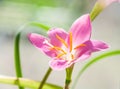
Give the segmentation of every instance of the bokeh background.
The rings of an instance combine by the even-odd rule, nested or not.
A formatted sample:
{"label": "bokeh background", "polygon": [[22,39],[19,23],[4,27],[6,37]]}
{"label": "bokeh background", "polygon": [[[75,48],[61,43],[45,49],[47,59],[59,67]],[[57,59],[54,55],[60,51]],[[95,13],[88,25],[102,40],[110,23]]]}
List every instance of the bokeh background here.
{"label": "bokeh background", "polygon": [[[14,48],[14,38],[16,33],[18,29],[26,23],[33,21],[42,23],[48,25],[52,27],[60,27],[65,29],[68,31],[73,21],[79,17],[80,16],[86,13],[89,13],[94,5],[96,0],[0,0],[0,75],[13,76],[15,76],[14,59],[14,54],[13,56]],[[104,60],[100,61],[89,68],[82,76],[77,84],[76,89],[120,89],[120,56],[117,56],[113,57],[107,58]],[[115,3],[105,9],[92,23],[92,39],[95,39],[104,41],[110,45],[110,47],[107,51],[118,49],[120,49],[120,4],[116,3]],[[22,36],[20,48],[21,54],[21,60],[23,75],[26,78],[28,78],[40,81],[45,73],[48,67],[48,63],[50,59],[50,58],[41,53],[40,51],[31,45],[26,36],[29,32],[38,32],[42,34],[43,34],[43,30],[39,28],[27,26],[24,30]],[[64,84],[65,75],[65,71],[64,70],[62,71],[53,71],[48,80],[48,82],[56,84],[63,86]],[[77,74],[81,68],[88,60],[85,61],[81,63],[76,63],[75,68],[73,74],[73,81]],[[0,84],[0,89],[17,89],[17,86],[8,85],[2,84]],[[91,58],[105,52],[105,51],[97,53],[94,53]]]}

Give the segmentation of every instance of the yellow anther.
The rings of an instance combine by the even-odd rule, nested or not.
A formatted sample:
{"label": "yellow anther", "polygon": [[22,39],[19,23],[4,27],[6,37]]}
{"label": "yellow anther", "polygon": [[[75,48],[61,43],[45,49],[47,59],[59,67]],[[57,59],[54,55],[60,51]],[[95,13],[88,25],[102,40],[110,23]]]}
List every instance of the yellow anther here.
{"label": "yellow anther", "polygon": [[64,39],[63,39],[58,35],[56,33],[56,37],[60,42],[61,40],[61,44],[62,42],[68,49],[68,46]]}
{"label": "yellow anther", "polygon": [[73,49],[78,49],[78,48],[86,46],[86,44],[81,44],[77,46]]}
{"label": "yellow anther", "polygon": [[70,53],[72,50],[72,32],[69,33],[70,37],[69,39],[70,43]]}
{"label": "yellow anther", "polygon": [[58,58],[59,58],[67,53],[60,53],[62,54],[58,54],[57,57]]}
{"label": "yellow anther", "polygon": [[62,51],[65,55],[66,53],[63,49],[59,47],[53,46],[51,49],[51,50],[54,49],[58,51]]}

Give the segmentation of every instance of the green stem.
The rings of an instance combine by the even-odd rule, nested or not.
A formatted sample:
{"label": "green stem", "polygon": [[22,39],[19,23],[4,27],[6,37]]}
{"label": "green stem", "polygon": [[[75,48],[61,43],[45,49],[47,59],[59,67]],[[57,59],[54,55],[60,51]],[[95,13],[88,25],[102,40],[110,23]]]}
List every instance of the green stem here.
{"label": "green stem", "polygon": [[70,83],[71,83],[71,79],[67,80],[69,79],[66,79],[64,89],[69,89]]}
{"label": "green stem", "polygon": [[65,85],[64,89],[69,89],[70,84],[72,80],[72,78],[71,80],[73,70],[74,64],[73,65],[66,69],[66,76]]}
{"label": "green stem", "polygon": [[[39,85],[41,82],[36,81],[28,79],[22,78],[8,77],[4,76],[0,76],[0,83],[13,85],[17,85],[23,87],[25,87],[33,89],[38,89]],[[62,87],[55,85],[46,83],[43,88],[44,89],[62,89]]]}
{"label": "green stem", "polygon": [[49,76],[52,71],[52,70],[53,69],[49,68],[46,73],[41,82],[41,84],[40,84],[38,89],[42,89]]}
{"label": "green stem", "polygon": [[97,62],[107,57],[116,56],[116,55],[120,55],[120,50],[116,50],[114,51],[108,52],[98,56],[94,58],[86,64],[85,64],[78,74],[77,77],[76,77],[72,87],[72,89],[75,89],[75,87],[78,81],[81,76],[85,71],[87,69],[92,65]]}
{"label": "green stem", "polygon": [[52,27],[48,26],[47,26],[43,24],[36,22],[32,22],[28,23],[29,25],[38,27],[44,29],[44,31],[47,31]]}
{"label": "green stem", "polygon": [[14,44],[15,42],[14,47],[14,57],[15,61],[14,59],[15,63],[16,73],[17,77],[22,77],[21,67],[20,60],[20,52],[18,51],[20,51],[19,47],[20,39],[20,33],[18,32],[15,38],[15,41]]}
{"label": "green stem", "polygon": [[[18,32],[15,37],[14,46],[14,59],[16,71],[16,76],[19,77],[17,78],[22,77],[22,72],[20,58],[20,46],[19,48],[20,42],[20,34],[22,33]],[[25,88],[19,87],[19,89],[23,89]]]}

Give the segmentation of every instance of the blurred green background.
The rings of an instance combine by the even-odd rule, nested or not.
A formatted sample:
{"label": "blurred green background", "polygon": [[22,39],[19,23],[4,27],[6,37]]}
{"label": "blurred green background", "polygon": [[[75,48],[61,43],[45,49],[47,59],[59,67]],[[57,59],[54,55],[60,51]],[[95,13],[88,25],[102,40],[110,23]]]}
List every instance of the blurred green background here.
{"label": "blurred green background", "polygon": [[[24,24],[33,21],[42,23],[52,27],[59,27],[64,28],[68,31],[72,23],[76,19],[82,15],[91,11],[94,5],[96,0],[0,0],[0,74],[2,75],[15,76],[15,71],[13,57],[14,59],[13,51],[13,47],[14,49],[13,43],[16,31]],[[120,58],[119,56],[117,57],[112,57],[106,60],[97,63],[86,71],[84,75],[79,82],[76,87],[76,89],[120,89]],[[103,11],[95,20],[92,24],[93,28],[92,37],[92,39],[101,40],[105,41],[106,42],[110,45],[110,47],[107,51],[115,49],[120,49],[120,17],[120,4],[116,3],[114,3]],[[48,67],[48,61],[51,59],[47,57],[34,47],[28,41],[26,36],[28,32],[43,32],[41,31],[43,30],[38,28],[29,26],[25,28],[25,31],[23,31],[21,43],[21,59],[23,71],[23,75],[25,78],[29,78],[40,81],[41,79]],[[64,85],[65,71],[53,71],[53,72],[49,79],[48,78],[48,82],[54,83],[62,86]],[[88,61],[84,61],[86,62],[76,64],[75,69],[73,75],[73,80],[82,66],[83,65]],[[15,86],[10,85],[0,84],[0,89],[17,89],[17,87]],[[105,52],[101,52],[97,53],[96,53],[91,57],[93,57],[100,54]]]}
{"label": "blurred green background", "polygon": [[[87,12],[91,9],[88,9],[91,4],[89,0],[0,0],[0,32],[3,31],[7,31],[9,33],[13,32],[18,29],[21,25],[30,21],[34,21],[47,24],[51,26],[58,26],[67,27],[78,17],[84,13],[89,13]],[[93,5],[93,2],[92,3]]]}

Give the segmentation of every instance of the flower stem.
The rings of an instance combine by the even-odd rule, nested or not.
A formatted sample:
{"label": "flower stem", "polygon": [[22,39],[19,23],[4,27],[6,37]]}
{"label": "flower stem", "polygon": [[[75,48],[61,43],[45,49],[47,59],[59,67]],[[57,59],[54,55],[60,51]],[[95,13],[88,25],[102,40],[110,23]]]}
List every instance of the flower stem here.
{"label": "flower stem", "polygon": [[41,84],[40,84],[38,89],[42,89],[49,76],[52,71],[53,70],[49,67],[46,73],[41,82]]}
{"label": "flower stem", "polygon": [[74,65],[73,63],[73,65],[66,69],[66,77],[64,89],[69,89],[70,84],[72,80],[71,78]]}
{"label": "flower stem", "polygon": [[65,86],[64,89],[69,89],[69,86],[71,82],[71,78],[70,80],[66,80],[65,82]]}
{"label": "flower stem", "polygon": [[[17,78],[22,77],[22,73],[20,59],[20,45],[19,47],[20,43],[20,37],[21,33],[19,32],[18,32],[15,37],[14,46],[14,59],[16,71],[16,76],[19,77]],[[23,87],[19,87],[19,89],[25,89]]]}

